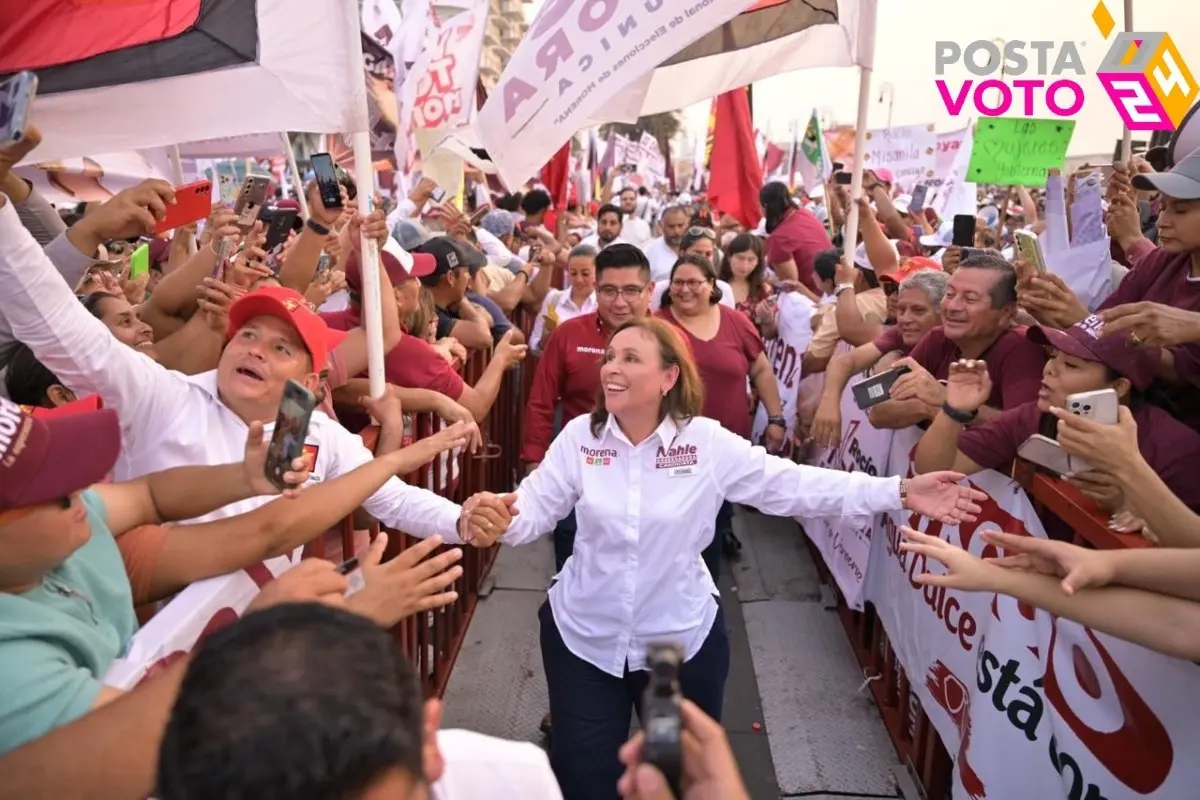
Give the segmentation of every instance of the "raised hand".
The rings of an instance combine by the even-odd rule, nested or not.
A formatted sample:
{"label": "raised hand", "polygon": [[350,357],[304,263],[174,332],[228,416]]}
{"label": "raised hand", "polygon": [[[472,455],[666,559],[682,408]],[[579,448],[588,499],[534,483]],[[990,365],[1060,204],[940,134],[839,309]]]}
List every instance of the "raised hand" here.
{"label": "raised hand", "polygon": [[810,436],[820,447],[833,448],[840,444],[842,428],[842,420],[840,410],[840,401],[835,397],[828,400],[822,399],[818,407],[810,428]]}
{"label": "raised hand", "polygon": [[360,561],[365,586],[347,601],[347,607],[370,618],[383,627],[389,628],[412,614],[438,608],[454,602],[459,594],[450,588],[463,573],[458,563],[462,557],[462,549],[455,548],[433,555],[443,541],[439,535],[424,539],[409,547],[387,562],[381,563],[389,535],[380,533]]}
{"label": "raised hand", "polygon": [[908,483],[908,495],[903,507],[944,524],[955,525],[965,522],[973,522],[981,509],[980,503],[987,499],[986,493],[970,487],[958,485],[966,477],[959,473],[943,471],[927,473],[910,479]]}
{"label": "raised hand", "polygon": [[205,314],[205,319],[211,329],[224,334],[228,329],[228,318],[229,308],[243,292],[221,281],[211,278],[205,278],[200,289],[200,295],[197,301],[199,310]]}
{"label": "raised hand", "polygon": [[913,576],[913,580],[920,585],[935,586],[970,591],[997,591],[1004,570],[995,564],[986,562],[965,550],[942,539],[917,532],[907,527],[901,527],[900,531],[906,539],[900,543],[900,549],[940,563],[948,570],[943,574],[924,573]]}
{"label": "raised hand", "polygon": [[509,329],[503,336],[495,348],[493,357],[500,359],[505,362],[508,367],[514,366],[524,359],[528,351],[528,346],[523,344],[517,345],[512,342],[515,329]]}
{"label": "raised hand", "polygon": [[1115,573],[1109,556],[1103,551],[1080,547],[1066,542],[1027,536],[1021,536],[991,531],[986,531],[981,534],[986,542],[1003,550],[1003,555],[987,561],[1003,568],[1030,571],[1062,579],[1061,585],[1064,593],[1070,595],[1081,589],[1103,587],[1113,580]]}
{"label": "raised hand", "polygon": [[295,497],[309,478],[312,465],[304,455],[292,461],[290,470],[283,473],[283,482],[292,488],[281,491],[268,479],[266,465],[269,448],[269,440],[264,437],[264,425],[260,422],[256,421],[249,424],[244,451],[243,465],[247,483],[257,495],[282,495],[289,498]]}
{"label": "raised hand", "polygon": [[344,605],[344,594],[348,587],[347,578],[336,571],[335,565],[325,560],[312,558],[304,560],[284,574],[267,583],[249,604],[245,613],[249,613],[285,603],[319,602],[339,606]]}
{"label": "raised hand", "polygon": [[68,232],[68,237],[80,252],[89,255],[95,253],[103,242],[112,239],[129,239],[140,236],[152,235],[157,222],[165,217],[167,205],[175,203],[174,188],[164,180],[146,180],[136,186],[119,192],[101,206],[78,221]]}
{"label": "raised hand", "polygon": [[950,365],[945,393],[945,403],[957,410],[969,413],[977,410],[987,403],[992,391],[993,385],[988,372],[986,362],[980,360],[960,359]]}

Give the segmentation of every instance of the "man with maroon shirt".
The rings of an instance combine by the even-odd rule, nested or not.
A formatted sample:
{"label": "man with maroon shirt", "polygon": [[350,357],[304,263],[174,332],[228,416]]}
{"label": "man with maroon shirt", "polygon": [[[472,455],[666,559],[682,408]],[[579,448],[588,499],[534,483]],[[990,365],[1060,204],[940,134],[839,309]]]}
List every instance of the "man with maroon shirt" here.
{"label": "man with maroon shirt", "polygon": [[972,415],[959,415],[961,424],[983,423],[1002,411],[1037,399],[1046,355],[1043,348],[1026,338],[1024,329],[1011,327],[1017,308],[1015,268],[999,255],[986,252],[972,255],[962,261],[950,281],[941,303],[942,324],[930,330],[918,343],[909,357],[894,364],[908,366],[912,371],[898,379],[893,386],[889,400],[872,408],[868,416],[875,427],[896,429],[931,421],[945,407],[945,382],[951,364],[963,358],[985,360],[994,386],[987,403]]}
{"label": "man with maroon shirt", "polygon": [[[540,463],[560,425],[593,409],[599,388],[599,370],[613,331],[627,321],[647,314],[653,288],[648,260],[641,250],[630,244],[616,243],[601,251],[595,258],[597,311],[563,322],[551,335],[536,370],[526,411],[524,434],[520,455],[530,471]],[[573,512],[556,526],[554,534],[556,569],[560,571],[573,550],[575,521]],[[561,405],[561,418],[556,426],[556,411]]]}
{"label": "man with maroon shirt", "polygon": [[813,259],[816,255],[831,248],[832,244],[825,226],[808,210],[795,206],[786,184],[772,181],[761,189],[760,198],[766,219],[767,241],[767,263],[781,279],[799,281],[805,293],[815,302],[820,301],[821,291],[814,273]]}

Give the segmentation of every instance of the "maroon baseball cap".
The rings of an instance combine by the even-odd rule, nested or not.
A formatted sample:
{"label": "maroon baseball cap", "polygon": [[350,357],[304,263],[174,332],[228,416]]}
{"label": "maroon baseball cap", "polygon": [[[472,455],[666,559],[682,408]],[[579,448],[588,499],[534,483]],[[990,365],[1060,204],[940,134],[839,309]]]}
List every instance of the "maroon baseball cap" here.
{"label": "maroon baseball cap", "polygon": [[116,411],[109,409],[83,411],[42,419],[8,400],[0,398],[0,511],[32,506],[61,499],[101,481],[112,470],[120,450],[120,426]]}
{"label": "maroon baseball cap", "polygon": [[[424,277],[433,273],[436,267],[436,259],[431,255],[423,253],[408,253],[390,238],[379,252],[381,262],[393,286],[398,286],[412,279]],[[357,251],[352,251],[346,260],[345,269],[347,285],[350,291],[361,295],[362,285],[362,274],[360,261]]]}
{"label": "maroon baseball cap", "polygon": [[230,306],[229,317],[230,323],[229,332],[230,338],[244,325],[252,319],[261,316],[273,316],[291,325],[297,332],[311,356],[314,371],[319,372],[324,368],[328,354],[328,328],[324,320],[310,308],[304,296],[292,289],[278,286],[264,286],[242,296]]}
{"label": "maroon baseball cap", "polygon": [[1144,390],[1150,386],[1157,373],[1161,352],[1156,348],[1131,348],[1123,337],[1117,336],[1103,337],[1102,332],[1105,323],[1098,315],[1091,316],[1065,330],[1059,330],[1044,326],[1033,326],[1028,329],[1027,338],[1038,344],[1050,346],[1068,355],[1089,361],[1102,363],[1118,374],[1129,379],[1135,389]]}

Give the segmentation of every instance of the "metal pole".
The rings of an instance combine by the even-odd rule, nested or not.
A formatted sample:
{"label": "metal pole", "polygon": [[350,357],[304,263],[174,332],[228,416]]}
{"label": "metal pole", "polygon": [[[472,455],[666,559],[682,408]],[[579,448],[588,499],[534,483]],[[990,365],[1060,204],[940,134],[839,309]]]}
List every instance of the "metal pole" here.
{"label": "metal pole", "polygon": [[[1131,157],[1131,153],[1132,131],[1127,127],[1123,127],[1123,131],[1121,143],[1121,161],[1127,163]],[[1124,30],[1128,32],[1132,31],[1133,25],[1133,0],[1124,0]]]}
{"label": "metal pole", "polygon": [[858,211],[857,198],[862,195],[862,190],[866,136],[868,124],[868,114],[870,106],[870,88],[872,69],[860,66],[860,85],[856,126],[851,189],[851,201],[843,234],[843,251],[846,257],[853,258],[858,241]]}
{"label": "metal pole", "polygon": [[309,218],[309,210],[303,184],[298,170],[294,152],[287,132],[280,132],[281,142],[285,153],[287,166],[291,173],[292,179],[292,188],[296,195],[304,217]]}

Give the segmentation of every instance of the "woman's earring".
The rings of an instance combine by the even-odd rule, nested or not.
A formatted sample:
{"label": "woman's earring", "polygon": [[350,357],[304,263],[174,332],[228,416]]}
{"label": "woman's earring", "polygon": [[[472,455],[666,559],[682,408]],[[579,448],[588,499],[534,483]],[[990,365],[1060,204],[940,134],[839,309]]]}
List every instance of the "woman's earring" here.
{"label": "woman's earring", "polygon": [[669,392],[669,386],[668,388],[664,388],[662,391],[662,397],[666,397]]}

